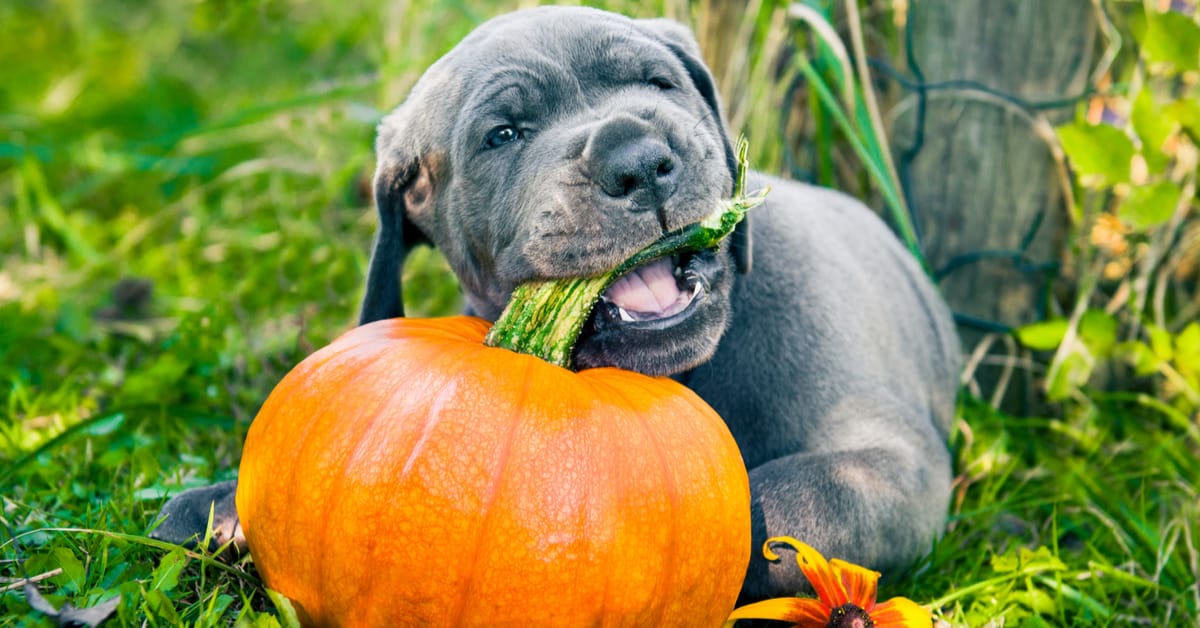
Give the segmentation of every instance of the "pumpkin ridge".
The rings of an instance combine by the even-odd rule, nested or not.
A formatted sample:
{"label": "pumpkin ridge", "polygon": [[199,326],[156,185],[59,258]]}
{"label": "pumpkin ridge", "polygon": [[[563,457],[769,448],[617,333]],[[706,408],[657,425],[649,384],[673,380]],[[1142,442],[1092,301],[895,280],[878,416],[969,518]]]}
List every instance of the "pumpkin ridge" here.
{"label": "pumpkin ridge", "polygon": [[524,384],[519,388],[520,394],[514,401],[509,422],[508,434],[506,435],[503,448],[494,467],[491,484],[481,503],[484,512],[475,543],[469,555],[473,557],[472,569],[467,570],[467,578],[460,586],[461,594],[453,612],[449,616],[455,619],[447,625],[458,626],[463,625],[463,617],[467,612],[471,605],[476,575],[487,553],[479,550],[489,542],[489,529],[495,514],[492,507],[500,493],[500,488],[506,477],[505,471],[509,463],[516,435],[523,418],[525,402],[529,395],[531,373],[534,369],[535,362],[523,360],[524,374],[517,379]]}
{"label": "pumpkin ridge", "polygon": [[[695,409],[695,416],[703,417],[710,413],[719,423],[721,431],[696,429],[695,432],[715,441],[704,451],[719,452],[726,451],[724,443],[732,443],[731,453],[736,455],[736,464],[745,469],[745,463],[740,450],[727,425],[717,412],[713,409],[696,393],[684,397],[688,405]],[[728,504],[733,497],[733,492],[729,487],[730,478],[716,473],[714,467],[710,466],[711,485],[721,487],[721,501]],[[752,551],[748,542],[743,549],[741,561],[730,566],[731,569],[744,573],[748,567]],[[744,495],[749,496],[749,476],[742,475],[745,483],[741,488]],[[742,512],[749,513],[752,507],[747,499],[744,507],[737,509]],[[746,521],[748,530],[750,526],[750,519],[747,515]],[[747,531],[747,541],[749,541],[749,531]]]}
{"label": "pumpkin ridge", "polygon": [[[594,513],[592,509],[597,507],[595,493],[592,489],[591,483],[585,483],[586,494],[582,513],[582,526],[586,529],[590,527]],[[608,389],[601,381],[590,377],[580,377],[579,381],[586,383],[593,399],[604,399]],[[610,566],[606,571],[604,582],[604,589],[601,595],[601,615],[609,606],[609,599],[615,568],[610,561]],[[605,506],[601,505],[600,510]]]}
{"label": "pumpkin ridge", "polygon": [[[369,338],[331,351],[319,350],[309,357],[317,356],[315,363],[307,363],[297,379],[290,371],[268,398],[259,414],[267,417],[274,423],[289,423],[291,417],[273,409],[276,404],[291,403],[293,389],[305,390],[305,378],[319,372],[331,372],[335,374],[326,384],[340,387],[353,380],[355,370],[340,368],[342,361],[356,360],[360,362],[373,358],[346,355],[368,343]],[[297,460],[308,459],[303,450],[311,442],[308,437],[314,430],[326,429],[327,425],[322,421],[307,421],[300,428],[300,438],[290,438],[286,442],[295,444],[290,457]],[[292,528],[295,521],[287,517],[280,518],[273,512],[259,513],[243,527],[247,533],[252,534],[251,529],[264,515],[273,521],[272,527],[278,526],[277,533],[281,535],[297,534]],[[286,500],[277,503],[295,503],[296,492],[302,489],[303,482],[295,482],[296,475],[307,470],[302,465],[288,464],[282,473],[287,473],[287,481],[281,485],[289,488]],[[311,416],[323,416],[338,401],[333,397],[304,393],[318,398],[318,403],[309,407]],[[278,447],[283,444],[270,437],[269,433],[257,434],[259,439],[270,439],[266,445],[272,457],[278,455]],[[261,424],[258,430],[250,429],[258,433],[270,427]],[[376,358],[386,352],[377,348],[374,352]],[[262,415],[267,405],[271,403],[270,414]],[[239,478],[239,493],[243,485]],[[245,512],[239,504],[238,511]],[[324,565],[325,561],[321,560],[320,565]],[[238,500],[235,494],[235,505]],[[261,474],[252,472],[256,476]],[[256,478],[255,482],[262,482]]]}
{"label": "pumpkin ridge", "polygon": [[[355,475],[349,472],[358,462],[358,458],[364,451],[373,447],[373,443],[369,438],[354,446],[341,461],[341,472],[334,474],[327,494],[336,496],[344,494],[343,484]],[[368,434],[375,433],[377,425],[391,416],[394,411],[394,399],[410,394],[404,386],[397,386],[395,392],[380,402],[371,417],[362,422],[358,430]],[[420,341],[422,334],[411,335],[397,339],[384,333],[384,350],[377,351],[372,362],[388,358],[390,353],[395,350],[398,343],[409,344]],[[314,582],[318,591],[330,591],[328,582],[329,562],[328,557],[320,563]],[[430,357],[429,362],[424,362],[432,367],[434,363],[439,365],[446,360],[437,360],[436,357],[445,357],[444,347],[429,347],[421,354]],[[398,382],[405,382],[404,374],[409,370],[408,365],[413,363],[415,357],[410,354],[406,358],[407,362],[402,369],[388,368],[389,374],[394,375]],[[330,547],[329,538],[330,526],[323,526],[320,543],[320,547]],[[338,500],[334,499],[325,504],[325,513],[331,512],[338,506]],[[371,579],[367,579],[366,592],[371,588]],[[381,330],[386,332],[386,328],[381,326]],[[339,612],[336,616],[346,616]]]}
{"label": "pumpkin ridge", "polygon": [[[399,339],[392,342],[408,343],[423,341],[428,338],[435,338],[440,342],[448,340],[456,344],[431,348],[426,354],[445,359],[425,361],[417,361],[409,357],[409,365],[416,361],[424,371],[440,372],[449,365],[459,365],[470,362],[480,347],[470,344],[460,336],[448,333],[426,334],[425,331],[433,331],[446,332],[431,326],[424,326],[420,333],[393,337]],[[408,478],[419,454],[424,453],[424,447],[429,441],[428,435],[434,431],[440,420],[429,421],[434,418],[432,409],[426,415],[426,423],[422,428],[422,435],[414,445],[399,476],[392,480],[394,484],[399,485]],[[382,582],[378,579],[370,578],[360,595],[361,599],[375,599],[375,590]],[[437,394],[438,402],[457,389],[458,380],[452,380],[440,388]],[[401,386],[393,396],[388,398],[382,407],[394,411],[394,404],[390,403],[397,397],[405,395],[405,391]],[[451,346],[458,351],[450,351]]]}
{"label": "pumpkin ridge", "polygon": [[[399,474],[395,479],[396,484],[401,484],[409,477],[418,458],[424,452],[425,448],[437,427],[441,424],[441,411],[445,406],[449,397],[458,391],[458,380],[454,379],[442,386],[426,410],[419,435],[403,464]],[[465,362],[469,359],[465,356],[459,363]]]}
{"label": "pumpkin ridge", "polygon": [[[659,437],[656,430],[650,423],[645,413],[628,411],[635,406],[626,389],[618,386],[612,386],[613,394],[623,400],[623,410],[632,414],[645,432],[652,445],[669,498],[670,512],[666,518],[670,525],[670,532],[667,537],[668,541],[663,560],[663,575],[659,578],[655,588],[655,596],[658,597],[673,590],[675,575],[675,564],[678,559],[679,532],[677,528],[682,499],[677,480],[671,466],[662,453],[663,443]],[[670,609],[668,605],[657,604],[657,617],[649,625],[662,626],[665,615]],[[638,385],[643,391],[647,391],[639,378],[630,378],[629,383]]]}

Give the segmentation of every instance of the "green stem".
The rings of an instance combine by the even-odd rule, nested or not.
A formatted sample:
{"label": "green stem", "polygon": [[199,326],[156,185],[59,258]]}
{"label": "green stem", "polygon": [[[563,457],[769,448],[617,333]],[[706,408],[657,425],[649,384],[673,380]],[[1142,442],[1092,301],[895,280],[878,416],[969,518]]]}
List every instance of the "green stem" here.
{"label": "green stem", "polygon": [[899,190],[899,186],[895,179],[890,178],[874,157],[871,150],[857,133],[856,128],[847,115],[838,105],[836,98],[817,71],[802,55],[795,61],[834,122],[839,128],[877,185],[903,242],[922,265],[927,265],[918,243],[914,228],[909,217],[907,206]]}
{"label": "green stem", "polygon": [[647,262],[686,251],[697,251],[714,248],[735,228],[748,210],[763,202],[766,190],[750,195],[745,195],[745,179],[747,168],[747,142],[742,138],[737,146],[739,170],[731,199],[722,200],[714,213],[704,220],[664,235],[611,270],[598,276],[529,282],[518,286],[485,339],[485,344],[532,355],[559,366],[570,368],[574,346],[581,331],[598,299],[613,282],[629,271]]}

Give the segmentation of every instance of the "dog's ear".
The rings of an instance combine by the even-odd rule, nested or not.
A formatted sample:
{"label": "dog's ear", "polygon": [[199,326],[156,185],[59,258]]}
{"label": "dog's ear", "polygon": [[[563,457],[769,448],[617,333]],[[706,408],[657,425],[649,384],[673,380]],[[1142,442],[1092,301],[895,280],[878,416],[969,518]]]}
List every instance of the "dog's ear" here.
{"label": "dog's ear", "polygon": [[423,206],[430,202],[432,187],[429,164],[418,158],[400,158],[387,146],[385,130],[381,129],[379,148],[379,162],[375,176],[374,195],[379,218],[379,223],[369,267],[366,287],[359,319],[359,325],[404,315],[401,275],[402,266],[408,252],[416,245],[429,242],[426,237],[409,218],[409,205]]}
{"label": "dog's ear", "polygon": [[[660,40],[682,63],[691,81],[708,105],[720,130],[726,164],[733,180],[737,180],[738,162],[725,122],[714,79],[703,61],[699,47],[692,32],[685,25],[666,19],[648,19],[639,21]],[[752,264],[752,248],[750,222],[751,217],[748,213],[730,237],[730,249],[739,272],[744,274],[749,272]]]}

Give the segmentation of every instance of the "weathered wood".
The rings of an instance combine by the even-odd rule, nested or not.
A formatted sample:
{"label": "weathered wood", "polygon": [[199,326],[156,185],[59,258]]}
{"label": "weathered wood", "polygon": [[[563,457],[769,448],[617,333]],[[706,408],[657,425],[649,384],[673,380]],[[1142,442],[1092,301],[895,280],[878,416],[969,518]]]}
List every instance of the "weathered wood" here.
{"label": "weathered wood", "polygon": [[1031,100],[1051,100],[1079,94],[1085,86],[1090,72],[1098,30],[1094,3],[1090,0],[918,0],[911,8],[908,19],[912,21],[915,57],[927,82],[963,79],[977,81],[997,90]]}
{"label": "weathered wood", "polygon": [[[1031,263],[1052,263],[1060,260],[1067,217],[1061,167],[1053,157],[1047,120],[985,90],[949,89],[928,92],[924,131],[919,147],[907,168],[909,192],[927,258],[935,271],[976,252],[1018,251],[1027,237],[1026,258]],[[1028,102],[1057,100],[1081,95],[1087,84],[1098,31],[1092,0],[918,0],[910,10],[914,55],[925,82],[973,81]],[[956,267],[939,283],[955,312],[1012,327],[1037,320],[1047,287],[1040,276],[1003,257],[991,257]],[[894,152],[899,157],[915,145],[917,100],[912,94],[891,110]],[[961,327],[965,348],[969,351],[982,335],[975,328]],[[1058,119],[1071,116],[1071,106],[1052,113]],[[995,374],[982,373],[981,382],[995,381]]]}

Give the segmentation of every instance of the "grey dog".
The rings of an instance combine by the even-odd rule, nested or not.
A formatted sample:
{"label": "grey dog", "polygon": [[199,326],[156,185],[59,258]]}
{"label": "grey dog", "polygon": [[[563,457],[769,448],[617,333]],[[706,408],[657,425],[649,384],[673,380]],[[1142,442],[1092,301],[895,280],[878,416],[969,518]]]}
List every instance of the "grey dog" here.
{"label": "grey dog", "polygon": [[[772,187],[768,198],[718,251],[671,257],[635,270],[601,297],[575,352],[580,368],[613,365],[654,375],[671,375],[695,391],[724,417],[743,453],[752,491],[753,551],[741,601],[794,593],[807,587],[794,561],[767,562],[760,553],[765,538],[795,536],[828,555],[894,573],[926,553],[944,525],[952,475],[947,441],[957,389],[959,346],[948,309],[920,267],[881,221],[861,203],[836,192],[753,173],[749,188]],[[379,125],[375,190],[380,220],[361,316],[361,323],[403,315],[399,275],[407,250],[426,241],[441,249],[462,284],[469,312],[494,320],[515,286],[531,279],[599,275],[664,233],[704,218],[731,189],[736,164],[711,77],[689,30],[667,20],[638,20],[587,8],[542,7],[498,17],[479,27],[425,73],[404,103]],[[156,536],[181,542],[204,529],[213,502],[218,535],[237,536],[232,482],[180,494],[165,506]]]}

